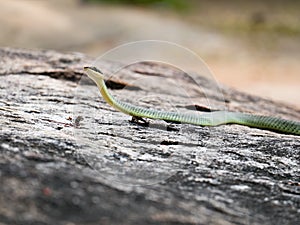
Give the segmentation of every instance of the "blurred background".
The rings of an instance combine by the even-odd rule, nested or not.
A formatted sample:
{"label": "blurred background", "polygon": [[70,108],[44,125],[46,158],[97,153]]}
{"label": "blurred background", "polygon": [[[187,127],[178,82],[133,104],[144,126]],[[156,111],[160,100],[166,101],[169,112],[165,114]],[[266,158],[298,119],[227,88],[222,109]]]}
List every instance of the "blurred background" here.
{"label": "blurred background", "polygon": [[213,73],[216,80],[243,91],[288,103],[300,108],[300,1],[294,0],[254,0],[250,1],[242,0],[188,0],[63,0],[0,0],[0,47],[17,47],[35,49],[52,49],[67,52],[80,52],[96,58],[115,46],[129,42],[148,39],[156,39],[174,42],[190,49],[198,54],[209,66]]}

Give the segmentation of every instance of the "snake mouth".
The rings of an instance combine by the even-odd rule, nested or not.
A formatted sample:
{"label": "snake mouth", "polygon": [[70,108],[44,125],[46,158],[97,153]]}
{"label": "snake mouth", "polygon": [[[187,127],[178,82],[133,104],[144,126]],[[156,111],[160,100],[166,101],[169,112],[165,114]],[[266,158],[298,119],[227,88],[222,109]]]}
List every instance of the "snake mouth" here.
{"label": "snake mouth", "polygon": [[100,71],[97,67],[89,66],[85,66],[83,67],[84,71],[86,71],[91,70],[98,73],[103,74],[102,71]]}

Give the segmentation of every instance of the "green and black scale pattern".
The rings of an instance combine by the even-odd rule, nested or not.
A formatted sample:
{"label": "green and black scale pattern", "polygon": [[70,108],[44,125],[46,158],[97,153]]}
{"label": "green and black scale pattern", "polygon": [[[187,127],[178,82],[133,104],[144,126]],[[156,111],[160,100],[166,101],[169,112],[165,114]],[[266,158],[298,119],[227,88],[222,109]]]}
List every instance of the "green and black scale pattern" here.
{"label": "green and black scale pattern", "polygon": [[133,105],[116,99],[109,93],[104,81],[104,78],[101,72],[97,68],[93,67],[84,67],[87,74],[97,85],[102,95],[106,102],[116,109],[122,112],[135,117],[142,118],[160,119],[161,120],[177,122],[191,124],[203,126],[216,126],[226,124],[234,124],[245,125],[251,127],[270,130],[282,133],[300,135],[300,122],[283,119],[274,117],[257,115],[243,113],[237,112],[217,111],[213,112],[204,112],[200,114],[187,114],[176,112],[171,112],[163,111],[152,109],[145,108]]}

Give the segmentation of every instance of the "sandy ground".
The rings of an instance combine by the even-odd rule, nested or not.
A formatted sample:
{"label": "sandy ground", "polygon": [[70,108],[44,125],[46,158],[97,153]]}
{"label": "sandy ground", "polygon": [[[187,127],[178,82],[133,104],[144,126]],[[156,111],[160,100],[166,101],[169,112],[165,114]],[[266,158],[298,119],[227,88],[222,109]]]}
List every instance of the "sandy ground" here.
{"label": "sandy ground", "polygon": [[[96,57],[101,55],[108,50],[121,44],[139,40],[154,39],[170,41],[188,48],[197,53],[210,66],[216,80],[250,93],[289,103],[300,108],[300,66],[299,62],[300,56],[299,36],[264,37],[252,39],[239,34],[224,32],[221,26],[215,26],[213,19],[218,12],[222,11],[222,7],[216,7],[216,11],[208,7],[199,11],[199,16],[177,16],[173,13],[135,8],[92,5],[83,5],[74,0],[60,1],[56,0],[46,1],[25,0],[21,1],[15,0],[0,0],[0,26],[1,30],[0,45],[27,48],[34,48],[53,49],[65,51],[78,51]],[[198,22],[206,16],[210,22],[204,23]],[[198,71],[200,65],[190,65],[193,70]],[[161,52],[166,57],[170,57],[170,52]],[[225,11],[230,15],[235,15],[230,11]],[[227,16],[234,21],[235,17]]]}

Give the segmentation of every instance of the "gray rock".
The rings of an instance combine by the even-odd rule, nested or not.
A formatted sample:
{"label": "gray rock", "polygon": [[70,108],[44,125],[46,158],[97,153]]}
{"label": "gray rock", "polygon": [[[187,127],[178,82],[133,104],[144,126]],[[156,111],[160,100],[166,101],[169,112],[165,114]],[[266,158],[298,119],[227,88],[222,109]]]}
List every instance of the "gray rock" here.
{"label": "gray rock", "polygon": [[[0,92],[1,136],[0,149],[0,224],[176,224],[299,224],[300,212],[300,137],[235,125],[212,127],[203,127],[184,124],[172,124],[161,121],[149,120],[149,125],[130,122],[130,117],[114,110],[100,97],[96,86],[83,75],[82,66],[90,64],[90,59],[80,54],[63,54],[51,51],[34,51],[5,48],[0,50]],[[289,119],[300,120],[300,111],[290,106],[240,92],[221,85],[201,75],[184,73],[170,66],[150,62],[134,64],[107,78],[108,85],[115,97],[141,106],[186,112],[193,110],[216,110],[223,109],[277,116]],[[108,74],[118,66],[117,62],[99,61],[99,67]]]}

